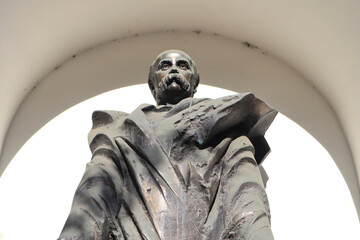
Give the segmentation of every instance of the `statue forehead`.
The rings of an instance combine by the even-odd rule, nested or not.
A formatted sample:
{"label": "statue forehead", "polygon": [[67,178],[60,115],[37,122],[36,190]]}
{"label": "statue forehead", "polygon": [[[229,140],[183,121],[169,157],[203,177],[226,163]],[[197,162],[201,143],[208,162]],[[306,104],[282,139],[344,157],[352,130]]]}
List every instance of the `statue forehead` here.
{"label": "statue forehead", "polygon": [[185,53],[181,51],[177,50],[170,50],[168,51],[167,51],[160,53],[158,57],[156,58],[155,62],[158,63],[162,60],[167,59],[172,59],[170,60],[176,59],[180,59],[187,60],[191,62],[191,57]]}

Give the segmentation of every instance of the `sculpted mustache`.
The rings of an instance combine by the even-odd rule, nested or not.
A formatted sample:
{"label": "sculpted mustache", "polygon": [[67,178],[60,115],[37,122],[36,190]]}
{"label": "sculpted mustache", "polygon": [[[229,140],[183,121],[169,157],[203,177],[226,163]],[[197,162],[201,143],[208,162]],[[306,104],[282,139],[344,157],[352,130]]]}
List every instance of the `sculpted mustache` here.
{"label": "sculpted mustache", "polygon": [[180,74],[176,74],[176,73],[174,74],[169,74],[163,77],[159,83],[159,88],[164,92],[168,86],[172,84],[174,81],[184,90],[189,90],[190,86],[189,82]]}

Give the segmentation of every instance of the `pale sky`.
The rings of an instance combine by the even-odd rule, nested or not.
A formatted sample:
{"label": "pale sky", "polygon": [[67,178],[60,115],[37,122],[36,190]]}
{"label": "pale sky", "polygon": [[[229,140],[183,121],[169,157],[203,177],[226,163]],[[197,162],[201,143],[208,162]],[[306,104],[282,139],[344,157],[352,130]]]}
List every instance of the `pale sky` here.
{"label": "pale sky", "polygon": [[[90,160],[91,156],[87,141],[87,135],[91,127],[91,115],[94,110],[115,110],[130,112],[142,103],[155,103],[146,85],[142,84],[111,91],[85,101],[69,109],[56,117],[42,128],[25,144],[12,161],[0,179],[0,240],[37,239],[56,239],[59,235],[69,213],[73,195],[84,171],[86,163]],[[360,227],[355,208],[350,193],[342,176],[328,152],[309,134],[294,122],[283,115],[279,114],[265,136],[272,150],[263,165],[269,177],[267,188],[272,217],[272,229],[276,240],[313,240],[337,240],[341,239],[352,240],[360,240]],[[196,98],[207,97],[215,98],[234,93],[229,91],[200,84]]]}

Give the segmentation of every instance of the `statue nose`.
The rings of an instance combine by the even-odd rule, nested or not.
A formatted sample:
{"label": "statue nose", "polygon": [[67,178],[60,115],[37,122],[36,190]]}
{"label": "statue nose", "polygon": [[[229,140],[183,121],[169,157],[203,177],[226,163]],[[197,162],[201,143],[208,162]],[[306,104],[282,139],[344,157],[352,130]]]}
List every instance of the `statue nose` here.
{"label": "statue nose", "polygon": [[178,71],[174,66],[170,71],[170,73],[178,73]]}

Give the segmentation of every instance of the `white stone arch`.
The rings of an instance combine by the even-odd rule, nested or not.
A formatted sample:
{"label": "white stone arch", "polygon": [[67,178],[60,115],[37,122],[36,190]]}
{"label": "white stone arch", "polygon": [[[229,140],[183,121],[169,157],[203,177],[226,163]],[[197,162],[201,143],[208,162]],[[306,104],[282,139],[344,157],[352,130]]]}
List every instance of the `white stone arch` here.
{"label": "white stone arch", "polygon": [[58,114],[75,104],[90,97],[115,88],[146,82],[149,65],[157,54],[163,50],[177,48],[187,52],[197,61],[202,83],[241,92],[254,92],[261,98],[295,121],[313,135],[330,153],[345,178],[354,199],[355,204],[359,204],[359,190],[355,168],[349,148],[341,127],[335,114],[328,103],[313,85],[291,67],[265,51],[245,41],[236,41],[216,34],[193,31],[185,32],[172,30],[168,31],[116,39],[72,55],[59,65],[49,72],[27,97],[19,108],[6,137],[1,157],[1,166],[2,170],[25,141],[44,124]]}

